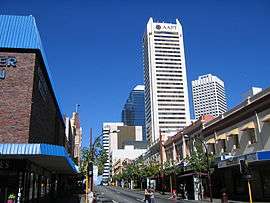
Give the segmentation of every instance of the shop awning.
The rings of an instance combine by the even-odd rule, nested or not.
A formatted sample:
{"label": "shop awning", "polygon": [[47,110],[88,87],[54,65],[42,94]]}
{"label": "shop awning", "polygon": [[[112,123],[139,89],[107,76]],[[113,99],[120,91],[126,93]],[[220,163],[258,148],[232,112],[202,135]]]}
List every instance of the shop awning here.
{"label": "shop awning", "polygon": [[270,114],[269,114],[265,116],[262,120],[262,122],[270,122]]}
{"label": "shop awning", "polygon": [[77,167],[69,156],[69,155],[63,146],[52,145],[48,144],[0,144],[0,158],[21,159],[26,159],[32,161],[38,165],[48,169],[57,173],[71,174],[78,173]]}
{"label": "shop awning", "polygon": [[227,133],[227,137],[228,136],[238,135],[239,134],[239,130],[240,129],[236,128]]}
{"label": "shop awning", "polygon": [[212,138],[208,140],[207,139],[206,144],[215,144],[215,138]]}
{"label": "shop awning", "polygon": [[217,140],[225,140],[227,136],[226,135],[224,132],[223,134],[221,134],[217,136]]}
{"label": "shop awning", "polygon": [[255,125],[254,122],[250,122],[246,124],[241,128],[241,131],[247,131],[245,130],[255,129]]}

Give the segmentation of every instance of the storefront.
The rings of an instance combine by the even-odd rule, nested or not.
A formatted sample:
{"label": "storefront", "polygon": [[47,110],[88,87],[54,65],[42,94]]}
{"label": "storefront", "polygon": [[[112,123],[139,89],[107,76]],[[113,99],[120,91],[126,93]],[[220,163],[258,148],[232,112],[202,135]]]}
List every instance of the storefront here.
{"label": "storefront", "polygon": [[0,203],[6,202],[9,196],[13,195],[22,202],[50,202],[57,196],[68,193],[71,189],[71,184],[68,184],[69,178],[76,174],[78,172],[76,167],[64,148],[65,147],[46,144],[0,144]]}
{"label": "storefront", "polygon": [[221,190],[225,190],[227,193],[230,199],[245,201],[249,200],[247,179],[240,173],[239,161],[243,160],[247,161],[251,176],[250,183],[254,201],[270,201],[270,151],[260,151],[240,156],[232,157],[219,162],[218,167],[215,171],[213,175],[213,183],[219,183],[219,185],[213,185],[213,188],[215,197],[219,196]]}

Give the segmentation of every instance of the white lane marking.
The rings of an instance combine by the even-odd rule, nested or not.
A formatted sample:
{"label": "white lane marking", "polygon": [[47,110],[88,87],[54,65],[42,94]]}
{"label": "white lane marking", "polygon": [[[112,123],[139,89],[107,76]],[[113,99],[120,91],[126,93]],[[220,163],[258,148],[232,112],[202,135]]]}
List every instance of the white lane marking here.
{"label": "white lane marking", "polygon": [[117,201],[113,200],[111,201],[114,203],[119,203]]}
{"label": "white lane marking", "polygon": [[144,199],[136,199],[137,201],[144,202]]}

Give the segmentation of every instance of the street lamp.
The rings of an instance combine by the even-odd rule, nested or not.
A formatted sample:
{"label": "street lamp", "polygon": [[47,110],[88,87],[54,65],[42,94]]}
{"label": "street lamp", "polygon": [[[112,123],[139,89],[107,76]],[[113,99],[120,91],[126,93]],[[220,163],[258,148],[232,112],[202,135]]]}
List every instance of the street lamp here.
{"label": "street lamp", "polygon": [[[212,195],[212,185],[211,181],[210,168],[209,160],[208,149],[205,142],[201,139],[199,137],[195,137],[193,138],[196,142],[196,140],[200,142],[204,147],[205,149],[205,153],[207,161],[207,172],[208,182],[209,190],[210,202],[213,202]],[[186,135],[184,135],[184,138],[188,138],[189,139],[190,137]]]}

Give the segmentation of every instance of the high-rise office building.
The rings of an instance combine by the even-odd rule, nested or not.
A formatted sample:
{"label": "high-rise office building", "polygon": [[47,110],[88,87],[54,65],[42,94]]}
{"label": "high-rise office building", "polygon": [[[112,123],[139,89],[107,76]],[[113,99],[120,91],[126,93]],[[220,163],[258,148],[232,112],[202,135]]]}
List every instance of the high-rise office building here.
{"label": "high-rise office building", "polygon": [[131,91],[122,111],[122,121],[125,125],[134,126],[142,126],[143,130],[143,140],[146,140],[145,125],[145,114],[144,95],[144,85],[138,85]]}
{"label": "high-rise office building", "polygon": [[176,18],[176,23],[165,23],[153,22],[153,18],[149,18],[143,40],[144,50],[144,73],[145,93],[146,135],[149,144],[153,142],[159,138],[159,131],[164,134],[171,135],[184,127],[190,123],[190,118],[186,70],[182,25]]}
{"label": "high-rise office building", "polygon": [[208,75],[199,76],[197,80],[192,81],[192,86],[193,102],[195,117],[197,120],[200,116],[210,114],[216,117],[217,116],[227,111],[226,97],[225,94],[224,82],[216,76],[210,74],[206,74]]}
{"label": "high-rise office building", "polygon": [[123,123],[121,122],[118,122],[114,123],[103,123],[103,141],[102,139],[103,148],[106,152],[108,157],[107,161],[104,163],[104,167],[103,171],[102,180],[104,184],[108,183],[108,182],[110,175],[110,158],[109,156],[111,151],[118,148],[117,140],[117,136],[118,126],[123,126]]}

